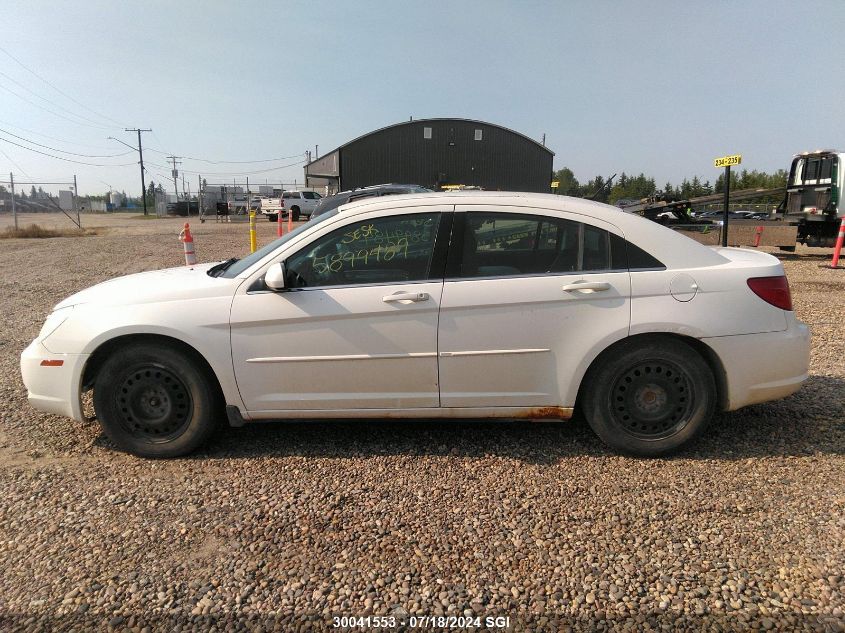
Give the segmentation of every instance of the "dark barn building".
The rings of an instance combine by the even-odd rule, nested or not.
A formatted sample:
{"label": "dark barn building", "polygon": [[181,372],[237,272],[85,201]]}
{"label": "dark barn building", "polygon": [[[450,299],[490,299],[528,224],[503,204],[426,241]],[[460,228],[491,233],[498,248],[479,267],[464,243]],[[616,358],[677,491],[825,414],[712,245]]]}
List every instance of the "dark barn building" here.
{"label": "dark barn building", "polygon": [[467,119],[422,119],[392,125],[361,136],[316,159],[305,166],[306,183],[310,186],[328,185],[334,192],[383,183],[417,184],[434,189],[447,185],[477,186],[487,190],[550,192],[553,152],[540,143],[522,134],[495,124]]}

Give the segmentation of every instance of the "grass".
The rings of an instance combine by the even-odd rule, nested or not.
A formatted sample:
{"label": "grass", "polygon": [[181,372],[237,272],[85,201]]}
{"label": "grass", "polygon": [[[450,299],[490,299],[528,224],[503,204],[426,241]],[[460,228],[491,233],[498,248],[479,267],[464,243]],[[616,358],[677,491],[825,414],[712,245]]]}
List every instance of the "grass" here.
{"label": "grass", "polygon": [[97,229],[89,229],[67,228],[52,229],[43,227],[37,224],[31,224],[16,230],[14,227],[7,227],[4,231],[0,231],[0,239],[29,238],[79,237],[83,237],[97,235],[100,231]]}

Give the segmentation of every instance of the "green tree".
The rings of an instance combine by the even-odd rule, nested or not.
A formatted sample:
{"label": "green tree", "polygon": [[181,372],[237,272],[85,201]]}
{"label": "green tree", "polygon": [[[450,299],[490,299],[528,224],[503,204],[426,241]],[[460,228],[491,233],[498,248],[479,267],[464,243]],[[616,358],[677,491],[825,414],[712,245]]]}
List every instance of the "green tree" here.
{"label": "green tree", "polygon": [[610,192],[603,177],[599,175],[587,182],[584,186],[582,192],[582,197],[598,201],[608,203]]}
{"label": "green tree", "polygon": [[36,199],[36,189],[34,185],[32,185],[30,192],[30,199]]}
{"label": "green tree", "polygon": [[640,199],[651,196],[656,192],[656,185],[654,179],[647,177],[641,172],[638,176],[632,177],[627,175],[623,172],[618,180],[611,189],[609,196],[610,204],[615,204],[618,200],[625,199]]}
{"label": "green tree", "polygon": [[[569,168],[565,167],[554,173],[554,180],[559,181],[559,186],[555,192],[560,195],[575,196],[581,196],[581,191],[580,184],[572,171]],[[205,186],[205,181],[202,185]]]}

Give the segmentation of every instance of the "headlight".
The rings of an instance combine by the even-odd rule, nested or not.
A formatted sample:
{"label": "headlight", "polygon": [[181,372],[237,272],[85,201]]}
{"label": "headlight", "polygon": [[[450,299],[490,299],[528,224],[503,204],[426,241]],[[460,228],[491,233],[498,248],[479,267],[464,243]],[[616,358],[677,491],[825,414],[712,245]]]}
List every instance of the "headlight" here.
{"label": "headlight", "polygon": [[56,310],[49,315],[45,321],[39,333],[39,339],[43,339],[47,337],[55,331],[69,316],[74,307],[75,306],[68,306]]}

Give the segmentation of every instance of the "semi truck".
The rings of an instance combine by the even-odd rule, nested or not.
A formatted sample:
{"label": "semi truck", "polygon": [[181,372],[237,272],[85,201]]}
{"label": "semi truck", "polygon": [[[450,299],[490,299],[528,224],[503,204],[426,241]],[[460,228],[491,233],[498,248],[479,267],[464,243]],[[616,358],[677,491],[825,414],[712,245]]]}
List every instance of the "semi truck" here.
{"label": "semi truck", "polygon": [[845,173],[843,166],[844,153],[833,150],[817,150],[794,155],[790,168],[786,186],[786,194],[776,214],[789,224],[798,226],[797,242],[810,246],[834,247],[839,226],[845,214],[841,198]]}

